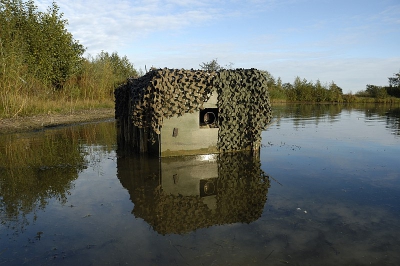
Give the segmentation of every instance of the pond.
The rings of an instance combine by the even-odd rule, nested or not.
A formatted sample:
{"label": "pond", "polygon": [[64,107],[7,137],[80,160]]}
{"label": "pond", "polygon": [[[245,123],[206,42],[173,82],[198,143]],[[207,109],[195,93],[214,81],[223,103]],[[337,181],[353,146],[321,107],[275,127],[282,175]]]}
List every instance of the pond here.
{"label": "pond", "polygon": [[400,108],[388,106],[300,105],[277,105],[273,107],[274,121],[262,134],[262,145],[259,158],[244,153],[168,158],[161,159],[134,155],[125,147],[118,147],[114,120],[44,130],[28,133],[0,135],[0,265],[190,265],[400,265],[400,259],[400,143]]}

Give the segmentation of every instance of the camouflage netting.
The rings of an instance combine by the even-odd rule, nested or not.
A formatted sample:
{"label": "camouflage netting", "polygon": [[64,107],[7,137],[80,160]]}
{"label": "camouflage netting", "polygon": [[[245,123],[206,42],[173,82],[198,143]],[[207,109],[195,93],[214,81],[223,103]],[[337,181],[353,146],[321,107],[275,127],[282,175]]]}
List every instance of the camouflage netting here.
{"label": "camouflage netting", "polygon": [[268,90],[267,81],[261,72],[255,69],[224,70],[217,72],[210,72],[198,70],[166,69],[154,69],[138,79],[129,79],[127,83],[115,89],[115,118],[122,118],[130,116],[134,125],[140,128],[151,128],[153,135],[149,140],[155,141],[155,134],[159,134],[163,123],[163,119],[194,112],[203,109],[203,103],[208,101],[213,91],[218,92],[218,120],[219,132],[218,147],[220,151],[239,150],[257,147],[261,139],[261,132],[268,124],[272,118]]}
{"label": "camouflage netting", "polygon": [[258,147],[261,141],[261,131],[264,130],[271,120],[272,116],[268,90],[266,79],[261,72],[255,69],[240,69],[236,70],[225,70],[218,73],[218,79],[215,79],[213,84],[218,93],[219,123],[219,135],[218,143],[220,151],[239,150]]}

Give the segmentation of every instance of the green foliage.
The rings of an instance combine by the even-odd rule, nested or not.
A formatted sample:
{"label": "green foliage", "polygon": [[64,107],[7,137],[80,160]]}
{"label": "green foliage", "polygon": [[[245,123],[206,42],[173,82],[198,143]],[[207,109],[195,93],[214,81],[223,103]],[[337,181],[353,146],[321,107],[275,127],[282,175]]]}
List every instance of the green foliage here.
{"label": "green foliage", "polygon": [[389,86],[387,87],[386,88],[387,93],[391,96],[393,96],[399,98],[400,98],[400,72],[394,74],[394,77],[389,77]]}
{"label": "green foliage", "polygon": [[385,87],[380,86],[370,85],[368,84],[366,87],[366,91],[367,95],[374,98],[383,99],[388,97],[388,95]]}
{"label": "green foliage", "polygon": [[394,87],[400,87],[400,70],[399,73],[395,73],[394,76],[395,77],[391,77],[387,78],[389,79],[389,86]]}
{"label": "green foliage", "polygon": [[354,96],[352,93],[347,94],[343,94],[343,90],[336,84],[333,81],[328,84],[322,84],[318,79],[316,82],[308,81],[299,77],[296,77],[293,83],[283,83],[279,77],[277,80],[267,71],[263,71],[268,83],[269,93],[272,101],[308,102],[312,103],[325,102],[350,103],[398,103],[399,101],[393,97],[400,97],[400,72],[389,78],[389,86],[383,87],[384,86],[367,85],[366,90],[357,92]]}
{"label": "green foliage", "polygon": [[115,52],[111,54],[102,52],[94,58],[84,58],[83,54],[85,50],[66,29],[67,23],[55,2],[44,12],[39,11],[32,0],[27,1],[17,0],[0,0],[0,117],[14,117],[20,115],[24,115],[72,110],[76,108],[90,108],[101,105],[111,105],[113,101],[113,91],[116,86],[125,81],[128,77],[137,75],[136,71],[125,55],[121,57]]}
{"label": "green foliage", "polygon": [[204,63],[203,61],[203,63],[198,66],[200,66],[202,70],[209,71],[219,71],[223,69],[224,68],[220,66],[217,60],[217,58],[216,58],[212,60],[212,61]]}
{"label": "green foliage", "polygon": [[216,58],[212,60],[212,61],[200,64],[201,69],[207,71],[220,71],[226,69],[232,69],[234,64],[234,63],[231,62],[224,67],[219,64],[217,58]]}
{"label": "green foliage", "polygon": [[276,81],[275,79],[269,72],[264,70],[260,72],[263,74],[267,81],[268,88],[269,94],[271,99],[278,99],[282,100],[286,99],[286,96],[285,91],[283,87],[281,79],[279,77]]}
{"label": "green foliage", "polygon": [[110,55],[108,52],[103,51],[95,57],[88,57],[83,63],[80,71],[78,75],[67,83],[66,89],[70,92],[68,96],[70,98],[99,99],[103,100],[112,98],[115,87],[125,82],[128,77],[137,77],[138,73],[129,61],[126,56],[121,57],[115,52]]}
{"label": "green foliage", "polygon": [[342,89],[338,86],[332,81],[329,85],[328,88],[328,100],[332,102],[343,102],[343,93]]}
{"label": "green foliage", "polygon": [[378,101],[380,102],[384,101],[385,102],[392,101],[394,100],[390,98],[396,97],[394,98],[400,98],[400,72],[394,74],[394,77],[389,77],[389,86],[385,86],[369,85],[371,84],[366,85],[366,89],[365,91],[361,91],[357,93],[357,96],[362,97],[369,97],[374,98]]}
{"label": "green foliage", "polygon": [[132,64],[131,64],[126,56],[120,57],[115,51],[111,55],[107,52],[102,51],[96,58],[92,60],[92,64],[98,65],[106,69],[111,69],[113,87],[115,87],[122,84],[129,77],[138,77],[138,72],[134,68]]}
{"label": "green foliage", "polygon": [[388,95],[395,97],[400,98],[400,86],[395,87],[393,86],[388,86],[390,87],[385,87],[386,90]]}
{"label": "green foliage", "polygon": [[[270,90],[276,93],[269,94],[273,100],[278,98],[274,98],[275,95],[281,95],[278,99],[282,99],[286,98],[287,101],[317,102],[343,102],[343,94],[342,89],[333,82],[328,85],[324,85],[318,80],[314,83],[305,79],[301,79],[300,77],[296,77],[293,83],[286,83],[282,84],[279,77],[278,82],[270,85]],[[282,98],[282,94],[285,95]],[[279,94],[277,92],[275,91],[279,91]]]}
{"label": "green foliage", "polygon": [[16,50],[9,43],[17,43],[19,48],[18,52],[29,72],[45,84],[50,84],[59,89],[67,79],[78,71],[80,67],[82,56],[85,50],[72,36],[66,29],[67,21],[62,18],[63,14],[59,14],[59,8],[54,1],[52,6],[48,8],[47,12],[42,12],[38,11],[32,0],[25,2],[21,0],[1,0],[2,7],[0,10],[0,20],[2,31],[1,36],[3,48],[7,52]]}
{"label": "green foliage", "polygon": [[346,94],[345,93],[342,97],[344,103],[355,103],[357,101],[357,97],[350,92],[350,93]]}

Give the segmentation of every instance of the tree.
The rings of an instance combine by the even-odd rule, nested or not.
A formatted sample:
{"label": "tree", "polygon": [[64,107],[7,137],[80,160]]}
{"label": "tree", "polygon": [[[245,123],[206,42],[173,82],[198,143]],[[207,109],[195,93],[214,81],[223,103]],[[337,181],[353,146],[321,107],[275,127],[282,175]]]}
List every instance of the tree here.
{"label": "tree", "polygon": [[296,94],[296,100],[299,101],[312,101],[313,91],[313,87],[312,83],[303,78],[302,81],[298,75],[295,79],[293,86],[295,90]]}
{"label": "tree", "polygon": [[261,72],[267,81],[268,88],[270,89],[275,87],[275,79],[271,74],[271,73],[265,70],[261,71]]}
{"label": "tree", "polygon": [[296,93],[294,86],[290,83],[285,83],[281,85],[283,86],[282,87],[285,92],[287,99],[291,101],[295,101],[297,100]]}
{"label": "tree", "polygon": [[320,81],[321,80],[317,80],[314,86],[314,94],[313,96],[316,102],[322,102],[326,101],[328,97],[327,96],[327,91],[322,85]]}
{"label": "tree", "polygon": [[341,88],[338,86],[332,81],[329,85],[328,92],[329,90],[330,100],[331,101],[336,101],[341,102],[342,100],[343,93],[342,88]]}
{"label": "tree", "polygon": [[373,85],[368,84],[366,87],[366,91],[369,96],[372,97],[382,99],[386,98],[388,95],[386,90],[385,87]]}
{"label": "tree", "polygon": [[[212,60],[212,61],[204,63],[203,61],[203,63],[198,66],[200,66],[202,70],[209,71],[219,71],[224,69],[224,68],[220,66],[217,60],[217,58],[216,58]],[[233,65],[233,63],[229,63],[232,65]]]}
{"label": "tree", "polygon": [[35,36],[31,35],[29,41],[30,54],[32,59],[31,65],[36,65],[40,66],[40,72],[36,74],[44,81],[50,82],[55,88],[61,88],[64,83],[71,75],[75,74],[79,71],[82,61],[82,56],[85,50],[83,46],[73,39],[72,34],[68,32],[65,27],[69,23],[62,18],[63,14],[59,14],[59,7],[53,2],[52,6],[48,9],[47,13],[38,12],[38,21],[35,26],[34,24]]}
{"label": "tree", "polygon": [[387,87],[386,88],[387,93],[391,96],[398,97],[400,97],[400,72],[394,74],[394,77],[389,77],[389,86]]}
{"label": "tree", "polygon": [[97,56],[92,62],[92,63],[100,65],[104,67],[109,67],[115,80],[112,81],[115,87],[126,81],[127,77],[137,77],[138,74],[134,67],[130,62],[126,56],[120,57],[116,51],[111,54],[107,52],[102,51]]}
{"label": "tree", "polygon": [[0,15],[0,32],[2,48],[13,49],[6,46],[9,43],[13,43],[17,42],[19,47],[19,53],[30,73],[34,75],[45,84],[49,84],[57,88],[61,88],[65,81],[72,75],[78,72],[83,59],[82,56],[85,50],[83,46],[77,41],[73,39],[72,34],[66,30],[67,20],[63,20],[63,14],[59,12],[59,8],[54,1],[46,12],[39,12],[37,8],[32,0],[25,2],[21,0],[1,0]]}
{"label": "tree", "polygon": [[400,70],[399,73],[395,73],[394,76],[395,77],[391,77],[387,78],[389,79],[389,86],[394,87],[400,87]]}

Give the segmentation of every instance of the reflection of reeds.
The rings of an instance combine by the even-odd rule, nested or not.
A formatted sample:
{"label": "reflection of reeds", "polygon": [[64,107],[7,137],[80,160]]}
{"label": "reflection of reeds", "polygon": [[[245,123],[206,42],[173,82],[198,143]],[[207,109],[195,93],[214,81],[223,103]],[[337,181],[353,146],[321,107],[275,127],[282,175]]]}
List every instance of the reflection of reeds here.
{"label": "reflection of reeds", "polygon": [[[114,147],[116,134],[114,123],[103,123],[101,124],[93,124],[77,127],[69,127],[28,134],[4,135],[0,137],[0,183],[1,209],[4,210],[5,219],[9,221],[23,220],[26,215],[46,206],[48,199],[57,198],[61,203],[65,203],[69,191],[72,187],[72,181],[78,177],[78,173],[84,169],[88,163],[86,155],[81,146],[95,145],[102,148],[105,153]],[[96,152],[100,152],[98,147]]]}
{"label": "reflection of reeds", "polygon": [[0,158],[0,162],[6,169],[15,170],[26,168],[37,168],[62,165],[75,165],[82,163],[79,151],[76,147],[76,140],[69,139],[66,134],[61,134],[59,135],[48,135],[43,138],[42,136],[31,138],[15,138],[11,137],[4,145],[5,150]]}

